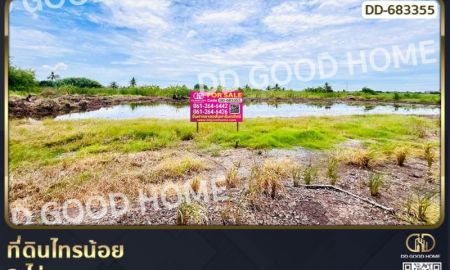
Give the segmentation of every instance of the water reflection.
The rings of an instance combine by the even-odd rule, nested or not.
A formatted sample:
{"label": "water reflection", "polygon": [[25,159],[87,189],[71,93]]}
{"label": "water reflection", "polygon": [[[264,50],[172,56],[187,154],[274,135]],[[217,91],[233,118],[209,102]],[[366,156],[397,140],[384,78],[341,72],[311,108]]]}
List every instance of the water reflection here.
{"label": "water reflection", "polygon": [[[306,103],[301,104],[295,103],[262,103],[258,104],[245,104],[244,109],[244,118],[272,117],[290,117],[313,116],[363,115],[366,114],[404,114],[427,115],[439,115],[440,111],[440,107],[434,106],[410,105],[406,106],[392,105],[377,105],[373,104],[357,105],[353,104],[337,103],[332,104],[328,103]],[[172,119],[189,119],[190,115],[189,104],[179,104],[175,105],[163,104],[124,104],[108,108],[104,108],[94,111],[68,114],[55,118],[58,120],[99,119],[124,119],[147,118]]]}

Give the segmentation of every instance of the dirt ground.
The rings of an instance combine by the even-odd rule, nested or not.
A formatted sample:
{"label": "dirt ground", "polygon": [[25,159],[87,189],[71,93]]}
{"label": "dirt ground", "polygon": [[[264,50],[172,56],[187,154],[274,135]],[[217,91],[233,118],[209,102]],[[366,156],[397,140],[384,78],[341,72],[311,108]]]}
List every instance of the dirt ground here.
{"label": "dirt ground", "polygon": [[[423,194],[433,192],[439,194],[440,188],[439,176],[430,172],[425,160],[418,158],[407,158],[404,166],[398,166],[393,158],[376,165],[369,169],[339,162],[337,187],[352,194],[329,188],[321,188],[320,185],[330,185],[326,173],[326,163],[329,153],[322,151],[314,151],[301,148],[285,150],[257,150],[239,149],[219,150],[215,149],[197,150],[190,142],[186,142],[180,149],[169,149],[128,154],[101,155],[78,162],[56,165],[41,171],[35,170],[16,172],[10,182],[10,206],[33,207],[33,223],[38,224],[42,222],[38,205],[51,201],[59,201],[72,198],[81,199],[88,196],[102,195],[113,192],[122,192],[131,198],[130,210],[120,216],[113,216],[110,211],[100,219],[86,217],[81,224],[100,225],[176,225],[180,212],[179,207],[167,207],[160,203],[157,210],[151,202],[142,204],[136,200],[138,189],[161,190],[167,185],[187,186],[196,178],[209,185],[211,180],[221,187],[219,200],[201,198],[197,201],[201,209],[201,218],[194,222],[190,220],[187,224],[192,225],[397,225],[426,224],[415,218],[415,214],[408,210],[408,203]],[[262,194],[250,199],[248,194],[251,168],[258,165],[267,164],[283,167],[294,163],[304,168],[310,165],[318,169],[318,173],[309,186],[305,185],[294,187],[292,178],[287,175],[281,176],[282,187],[275,198]],[[180,176],[172,177],[165,173],[161,164],[168,161],[175,162],[181,157],[188,157],[201,162],[205,168],[187,172]],[[377,196],[372,196],[367,185],[369,176],[374,173],[383,173],[384,183]],[[96,180],[84,180],[75,186],[62,185],[63,178],[92,170],[88,175]],[[233,188],[224,187],[225,176],[232,168],[236,168],[239,164],[238,174],[239,184]],[[358,141],[347,141],[342,146],[356,150],[362,147]],[[158,166],[162,168],[160,181],[148,180]],[[430,209],[439,213],[439,195],[435,195]],[[178,197],[167,192],[169,201],[177,202]],[[439,165],[436,161],[431,171],[439,172]],[[378,204],[393,211],[387,211],[368,201]],[[53,210],[62,212],[58,205]],[[72,224],[69,220],[61,224]],[[79,213],[74,209],[73,215]]]}

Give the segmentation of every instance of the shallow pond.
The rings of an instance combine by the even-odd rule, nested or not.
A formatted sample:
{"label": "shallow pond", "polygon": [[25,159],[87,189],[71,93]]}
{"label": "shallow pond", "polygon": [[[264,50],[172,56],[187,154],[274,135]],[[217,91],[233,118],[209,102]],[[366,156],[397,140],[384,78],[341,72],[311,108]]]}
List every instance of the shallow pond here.
{"label": "shallow pond", "polygon": [[[400,106],[390,105],[369,105],[338,103],[324,105],[324,104],[297,103],[287,104],[289,103],[275,104],[259,103],[261,104],[246,104],[244,107],[244,118],[291,117],[314,116],[364,115],[365,114],[393,114],[416,115],[440,115],[440,108],[437,106],[411,105]],[[181,105],[155,104],[151,105],[147,104],[124,104],[88,112],[73,113],[56,117],[57,120],[103,119],[126,119],[147,118],[170,119],[189,119],[190,115],[190,110],[189,105]]]}

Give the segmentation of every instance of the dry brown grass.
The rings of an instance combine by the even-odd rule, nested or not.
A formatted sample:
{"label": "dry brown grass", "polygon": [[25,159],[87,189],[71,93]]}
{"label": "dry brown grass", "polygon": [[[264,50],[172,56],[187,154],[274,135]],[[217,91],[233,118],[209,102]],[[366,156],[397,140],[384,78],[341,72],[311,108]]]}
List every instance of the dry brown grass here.
{"label": "dry brown grass", "polygon": [[404,164],[409,153],[410,153],[410,149],[407,147],[398,147],[394,150],[394,154],[396,158],[397,164],[399,166],[404,166]]}
{"label": "dry brown grass", "polygon": [[238,225],[242,224],[242,215],[241,210],[239,206],[232,202],[225,202],[224,205],[223,210],[222,210],[220,215],[222,220],[223,225]]}
{"label": "dry brown grass", "polygon": [[440,209],[439,196],[432,192],[424,193],[416,193],[415,199],[412,195],[409,197],[406,203],[406,209],[407,217],[408,221],[414,224],[421,224],[425,223],[430,225],[435,224],[439,221],[440,217]]}
{"label": "dry brown grass", "polygon": [[435,154],[433,150],[433,148],[431,144],[428,144],[424,145],[424,158],[427,162],[428,167],[432,167],[433,163],[435,159]]}
{"label": "dry brown grass", "polygon": [[172,179],[180,179],[187,175],[200,172],[206,169],[206,167],[202,161],[198,159],[195,159],[191,156],[184,156],[186,157],[178,158],[166,159],[156,166],[152,172],[149,180],[154,183],[161,182]]}
{"label": "dry brown grass", "polygon": [[[284,188],[282,181],[283,176],[279,174],[280,170],[274,169],[278,167],[268,166],[265,165],[261,167],[259,166],[253,166],[249,181],[248,192],[250,195],[250,197],[254,197],[260,194],[264,194],[274,199],[282,195]],[[286,168],[282,169],[285,170]]]}
{"label": "dry brown grass", "polygon": [[338,158],[346,164],[356,166],[365,169],[369,169],[377,164],[382,161],[382,158],[373,151],[364,149],[349,149],[343,151],[339,153]]}
{"label": "dry brown grass", "polygon": [[184,202],[179,205],[177,209],[177,213],[176,224],[179,225],[200,225],[207,224],[207,221],[206,210],[203,206],[196,202],[190,203]]}
{"label": "dry brown grass", "polygon": [[240,179],[238,175],[240,164],[235,164],[227,173],[225,179],[227,189],[228,188],[234,188],[238,187],[240,183]]}
{"label": "dry brown grass", "polygon": [[264,162],[263,169],[266,171],[270,171],[283,178],[288,178],[290,175],[290,168],[292,168],[293,164],[292,160],[288,159],[277,160],[271,159],[269,159]]}
{"label": "dry brown grass", "polygon": [[9,200],[12,207],[21,206],[31,210],[40,208],[45,203],[50,201],[61,203],[68,199],[77,199],[84,203],[90,197],[100,195],[106,196],[111,193],[121,193],[132,199],[138,196],[140,190],[150,185],[156,186],[186,178],[207,169],[206,162],[185,154],[179,157],[170,153],[150,152],[123,154],[110,154],[104,153],[84,158],[77,157],[76,162],[65,161],[58,164],[43,167],[38,170],[28,169],[16,170],[11,174]]}
{"label": "dry brown grass", "polygon": [[301,178],[303,170],[301,166],[299,165],[293,165],[290,169],[291,175],[293,182],[293,186],[295,187],[299,187],[300,185]]}
{"label": "dry brown grass", "polygon": [[199,191],[200,187],[201,181],[199,177],[196,177],[191,181],[190,185],[193,191],[197,193]]}

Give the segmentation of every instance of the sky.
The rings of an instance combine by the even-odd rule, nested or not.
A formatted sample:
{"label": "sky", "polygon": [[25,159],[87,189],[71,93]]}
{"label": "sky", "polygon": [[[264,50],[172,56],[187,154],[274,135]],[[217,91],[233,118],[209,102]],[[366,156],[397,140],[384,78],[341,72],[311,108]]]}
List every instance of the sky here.
{"label": "sky", "polygon": [[[10,9],[10,54],[13,65],[34,70],[38,79],[43,81],[52,70],[62,77],[86,77],[94,79],[105,85],[114,81],[123,86],[128,85],[131,77],[135,77],[139,85],[186,85],[190,88],[202,78],[208,78],[201,82],[211,85],[221,84],[227,89],[248,84],[254,87],[278,83],[287,89],[302,89],[330,82],[334,89],[358,90],[365,86],[373,89],[387,91],[439,91],[439,19],[389,20],[364,20],[361,15],[361,1],[351,0],[336,1],[332,0],[249,0],[245,1],[177,0],[14,0]],[[361,64],[363,59],[368,66],[365,71]],[[236,74],[237,78],[227,74]]]}

